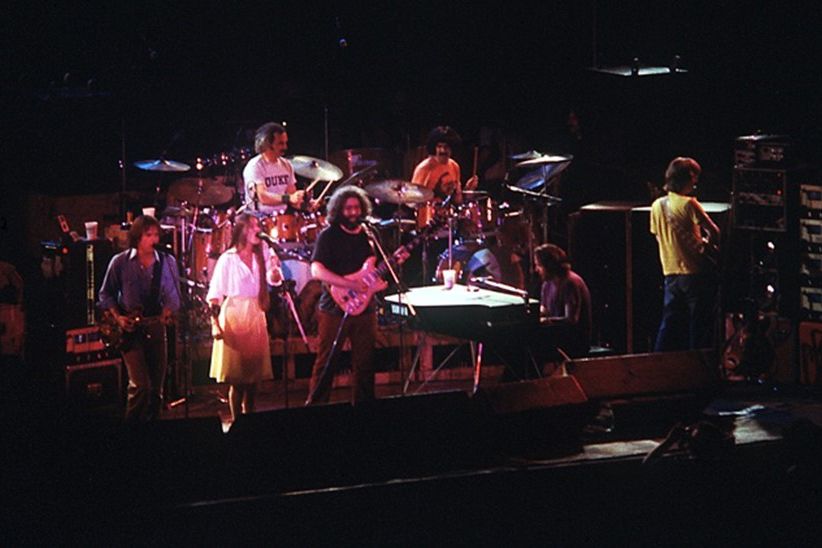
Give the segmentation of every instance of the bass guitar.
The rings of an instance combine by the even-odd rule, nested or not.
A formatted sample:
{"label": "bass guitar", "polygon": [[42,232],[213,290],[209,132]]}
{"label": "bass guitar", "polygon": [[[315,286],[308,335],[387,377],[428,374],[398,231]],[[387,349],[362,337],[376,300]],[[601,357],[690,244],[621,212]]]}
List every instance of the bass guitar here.
{"label": "bass guitar", "polygon": [[[339,307],[350,316],[357,316],[366,310],[373,296],[384,288],[381,282],[389,271],[389,263],[383,262],[376,266],[376,257],[372,256],[367,259],[359,271],[343,276],[347,280],[363,280],[367,286],[367,290],[361,291],[331,285],[330,292],[332,298]],[[424,229],[410,242],[402,246],[409,253],[421,242],[430,236],[432,232],[445,223],[442,214],[443,209],[435,212],[432,219]],[[396,266],[394,256],[389,259],[391,268]]]}

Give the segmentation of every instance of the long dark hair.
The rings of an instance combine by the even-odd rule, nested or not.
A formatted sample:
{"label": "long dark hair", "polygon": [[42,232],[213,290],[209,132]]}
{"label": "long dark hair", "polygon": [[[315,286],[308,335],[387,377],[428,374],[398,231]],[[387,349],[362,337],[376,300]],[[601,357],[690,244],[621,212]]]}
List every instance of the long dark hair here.
{"label": "long dark hair", "polygon": [[142,237],[150,228],[155,227],[161,232],[161,226],[158,220],[152,216],[142,215],[135,219],[128,233],[128,244],[130,248],[137,248]]}
{"label": "long dark hair", "polygon": [[[260,280],[260,289],[258,295],[258,301],[260,306],[263,311],[267,311],[270,305],[270,298],[267,285],[265,261],[263,256],[262,243],[253,246],[252,250],[258,263]],[[234,226],[232,230],[232,234],[230,246],[236,249],[238,249],[247,245],[247,230],[251,221],[254,217],[246,212],[236,217]]]}
{"label": "long dark hair", "polygon": [[436,126],[428,135],[426,143],[426,150],[429,155],[434,155],[436,151],[436,145],[442,142],[447,143],[453,151],[461,142],[461,138],[457,132],[449,126]]}
{"label": "long dark hair", "polygon": [[372,211],[371,203],[367,194],[364,190],[356,186],[351,185],[347,185],[338,188],[331,196],[327,205],[327,220],[329,224],[339,224],[342,218],[342,210],[347,199],[351,197],[357,198],[360,202],[361,212],[361,216],[369,216]]}
{"label": "long dark hair", "polygon": [[570,263],[564,250],[553,244],[546,243],[539,246],[534,250],[536,261],[545,269],[549,276],[558,276],[563,277],[567,275],[571,268]]}

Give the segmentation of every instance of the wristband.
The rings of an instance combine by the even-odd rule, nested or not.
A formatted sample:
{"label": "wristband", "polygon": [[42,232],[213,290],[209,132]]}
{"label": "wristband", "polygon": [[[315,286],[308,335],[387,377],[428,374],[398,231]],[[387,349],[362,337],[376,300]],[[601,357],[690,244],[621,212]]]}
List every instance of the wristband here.
{"label": "wristband", "polygon": [[288,204],[290,201],[290,195],[286,193],[287,194],[283,194],[282,197],[283,203]]}

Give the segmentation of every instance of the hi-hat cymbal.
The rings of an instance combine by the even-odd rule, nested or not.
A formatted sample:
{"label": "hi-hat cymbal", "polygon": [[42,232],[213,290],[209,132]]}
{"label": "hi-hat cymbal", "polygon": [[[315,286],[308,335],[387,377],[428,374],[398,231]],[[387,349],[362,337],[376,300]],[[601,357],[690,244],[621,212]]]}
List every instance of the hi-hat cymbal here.
{"label": "hi-hat cymbal", "polygon": [[510,159],[517,161],[531,160],[542,156],[542,153],[532,149],[526,152],[510,156]]}
{"label": "hi-hat cymbal", "polygon": [[289,159],[294,169],[295,173],[303,177],[314,180],[331,181],[336,181],[342,178],[343,174],[342,170],[333,164],[327,161],[307,156],[295,156]]}
{"label": "hi-hat cymbal", "polygon": [[138,168],[145,171],[170,172],[184,172],[192,169],[189,165],[184,163],[160,158],[160,159],[136,161],[134,165]]}
{"label": "hi-hat cymbal", "polygon": [[529,167],[553,164],[570,163],[574,156],[550,155],[541,155],[541,156],[523,161],[516,164],[516,167]]}
{"label": "hi-hat cymbal", "polygon": [[425,187],[413,183],[400,180],[386,180],[370,184],[365,187],[366,192],[372,197],[381,201],[396,204],[424,203],[433,199],[434,195],[433,191]]}
{"label": "hi-hat cymbal", "polygon": [[213,206],[223,204],[231,200],[234,194],[234,188],[223,185],[218,179],[217,181],[206,178],[185,178],[176,181],[170,185],[168,193],[179,201],[184,201],[199,206]]}

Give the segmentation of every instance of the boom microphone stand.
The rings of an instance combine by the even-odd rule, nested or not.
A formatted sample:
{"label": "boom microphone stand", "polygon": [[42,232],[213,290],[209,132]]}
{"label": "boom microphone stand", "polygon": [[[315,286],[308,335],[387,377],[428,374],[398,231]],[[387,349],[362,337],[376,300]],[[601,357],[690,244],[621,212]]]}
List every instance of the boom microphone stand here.
{"label": "boom microphone stand", "polygon": [[[398,304],[402,308],[402,297],[404,290],[401,280],[401,276],[396,273],[378,238],[365,221],[362,225],[365,232],[372,244],[376,248],[385,264],[398,291]],[[398,365],[400,373],[400,379],[401,385],[405,370],[405,363],[404,354],[405,350],[404,331],[405,319],[399,323],[399,358]],[[408,303],[408,310],[413,317],[417,315],[411,303]],[[398,269],[401,271],[402,266],[398,264]],[[401,392],[405,396],[405,389]]]}

